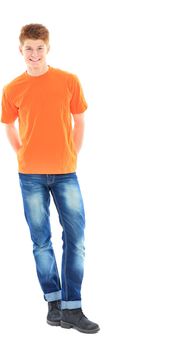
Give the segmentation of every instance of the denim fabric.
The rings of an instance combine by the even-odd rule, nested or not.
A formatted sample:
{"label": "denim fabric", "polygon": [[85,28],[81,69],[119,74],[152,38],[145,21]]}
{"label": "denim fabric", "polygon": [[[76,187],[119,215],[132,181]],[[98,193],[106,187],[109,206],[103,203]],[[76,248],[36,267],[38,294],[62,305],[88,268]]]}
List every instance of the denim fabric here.
{"label": "denim fabric", "polygon": [[[85,217],[83,201],[76,173],[58,175],[34,174],[27,174],[19,173],[19,177],[23,200],[25,217],[28,224],[33,244],[33,252],[35,260],[37,273],[40,284],[43,291],[45,300],[50,301],[62,299],[62,309],[68,308],[71,309],[81,307],[81,286],[83,277],[84,265],[84,239]],[[51,195],[53,199],[58,212],[60,223],[62,227],[62,232],[63,248],[61,270],[61,283],[51,240],[50,214],[49,209]]]}

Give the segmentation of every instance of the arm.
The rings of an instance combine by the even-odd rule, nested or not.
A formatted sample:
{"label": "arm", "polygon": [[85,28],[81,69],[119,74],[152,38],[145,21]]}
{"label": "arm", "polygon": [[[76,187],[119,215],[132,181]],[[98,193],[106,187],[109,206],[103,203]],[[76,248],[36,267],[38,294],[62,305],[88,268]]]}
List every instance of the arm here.
{"label": "arm", "polygon": [[84,117],[84,113],[79,113],[81,114],[74,114],[73,117],[74,121],[73,136],[75,147],[78,154],[82,146],[84,133],[85,124]]}
{"label": "arm", "polygon": [[6,133],[10,143],[16,153],[17,153],[17,152],[21,146],[21,143],[19,135],[17,130],[14,124],[15,123],[10,123],[12,124],[6,124]]}

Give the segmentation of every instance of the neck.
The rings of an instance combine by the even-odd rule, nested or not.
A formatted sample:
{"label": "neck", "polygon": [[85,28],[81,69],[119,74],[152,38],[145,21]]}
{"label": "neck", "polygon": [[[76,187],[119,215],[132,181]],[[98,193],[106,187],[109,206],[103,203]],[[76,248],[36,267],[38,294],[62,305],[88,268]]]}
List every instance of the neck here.
{"label": "neck", "polygon": [[39,76],[45,74],[49,69],[49,67],[46,63],[43,67],[39,68],[37,68],[27,67],[27,73],[31,76]]}

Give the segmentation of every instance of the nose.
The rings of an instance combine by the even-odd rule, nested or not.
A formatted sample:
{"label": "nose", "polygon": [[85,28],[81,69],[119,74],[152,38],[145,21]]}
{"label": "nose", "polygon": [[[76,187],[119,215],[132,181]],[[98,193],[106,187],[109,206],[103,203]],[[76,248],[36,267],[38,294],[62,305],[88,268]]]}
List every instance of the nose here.
{"label": "nose", "polygon": [[33,50],[31,54],[31,56],[36,58],[38,55],[38,54],[37,50]]}

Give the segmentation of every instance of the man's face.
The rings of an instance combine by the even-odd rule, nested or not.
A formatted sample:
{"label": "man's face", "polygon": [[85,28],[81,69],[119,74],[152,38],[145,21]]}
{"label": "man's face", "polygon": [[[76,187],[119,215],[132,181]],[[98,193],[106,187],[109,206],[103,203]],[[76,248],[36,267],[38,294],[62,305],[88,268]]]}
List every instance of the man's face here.
{"label": "man's face", "polygon": [[39,40],[26,39],[23,44],[23,45],[20,46],[20,51],[22,54],[24,58],[28,68],[31,70],[41,70],[46,64],[46,56],[49,50],[49,46],[42,40],[38,39]]}

